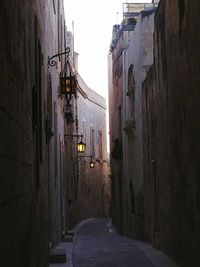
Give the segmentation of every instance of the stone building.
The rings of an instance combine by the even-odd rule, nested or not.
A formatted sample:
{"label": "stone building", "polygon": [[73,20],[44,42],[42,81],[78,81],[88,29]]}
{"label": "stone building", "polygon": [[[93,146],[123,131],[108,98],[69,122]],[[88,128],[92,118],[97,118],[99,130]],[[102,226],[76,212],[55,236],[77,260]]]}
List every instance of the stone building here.
{"label": "stone building", "polygon": [[143,129],[142,120],[142,84],[150,67],[153,63],[153,40],[155,7],[142,11],[138,19],[131,39],[124,55],[124,75],[123,108],[123,143],[124,165],[124,177],[126,177],[126,183],[125,192],[129,192],[129,196],[127,200],[126,206],[127,216],[126,214],[127,221],[126,223],[129,227],[128,231],[133,237],[140,238],[144,237],[144,198],[143,161],[143,142],[142,133]]}
{"label": "stone building", "polygon": [[123,169],[122,134],[123,130],[122,127],[122,123],[123,92],[122,87],[123,89],[123,55],[129,41],[130,41],[135,24],[129,24],[129,30],[125,31],[120,25],[113,25],[113,34],[110,53],[108,57],[108,61],[109,95],[109,118],[110,140],[110,148],[111,156],[110,154],[111,180],[111,197],[112,195],[111,203],[112,219],[114,224],[116,225],[119,232],[123,232],[124,220],[124,213],[123,196],[124,194],[122,176],[123,178]]}
{"label": "stone building", "polygon": [[179,262],[181,266],[191,266],[195,267],[199,266],[200,258],[199,250],[200,246],[200,226],[199,222],[200,212],[200,200],[199,196],[200,184],[199,180],[200,174],[199,160],[200,142],[200,122],[199,124],[200,112],[199,103],[200,97],[199,84],[200,80],[199,69],[200,55],[199,51],[200,41],[200,33],[199,18],[200,2],[196,0],[189,4],[185,1],[170,1],[164,0],[161,1],[155,17],[155,29],[154,44],[155,48],[154,65],[150,70],[143,86],[144,146],[144,158],[145,166],[144,170],[145,184],[145,235],[147,239]]}
{"label": "stone building", "polygon": [[143,168],[142,111],[142,84],[150,67],[153,63],[153,44],[154,16],[157,4],[138,4],[126,3],[123,14],[124,18],[122,24],[113,26],[113,38],[110,51],[109,60],[109,100],[110,122],[111,168],[112,192],[112,214],[113,222],[116,224],[119,231],[130,236],[138,238],[143,238],[144,234],[144,212],[143,201],[144,197],[143,186]]}
{"label": "stone building", "polygon": [[[109,216],[109,201],[110,197],[109,192],[109,181],[108,176],[109,166],[107,156],[106,124],[106,106],[105,99],[94,91],[90,89],[82,78],[78,72],[76,76],[78,84],[76,99],[74,103],[74,109],[76,120],[74,126],[72,125],[68,132],[68,135],[75,135],[68,139],[68,147],[71,152],[71,156],[68,158],[67,171],[70,174],[68,182],[69,194],[69,207],[70,221],[69,225],[72,226],[84,219],[91,217],[96,217]],[[76,135],[83,135],[82,141],[86,144],[86,149],[84,153],[76,153],[76,144],[80,137],[77,138]],[[90,168],[90,163],[93,160],[95,164],[95,168]],[[77,63],[77,56],[75,55],[75,60]]]}
{"label": "stone building", "polygon": [[0,78],[0,137],[1,141],[0,150],[0,231],[1,240],[0,249],[1,264],[5,267],[9,266],[43,267],[48,266],[49,258],[49,247],[54,246],[59,242],[64,228],[63,206],[61,197],[63,193],[62,186],[64,177],[63,164],[65,151],[64,146],[64,124],[63,109],[64,101],[59,95],[59,74],[64,63],[62,59],[58,60],[55,67],[48,66],[48,58],[57,53],[62,52],[66,44],[63,4],[60,0],[46,1],[9,1],[1,0],[0,5]]}

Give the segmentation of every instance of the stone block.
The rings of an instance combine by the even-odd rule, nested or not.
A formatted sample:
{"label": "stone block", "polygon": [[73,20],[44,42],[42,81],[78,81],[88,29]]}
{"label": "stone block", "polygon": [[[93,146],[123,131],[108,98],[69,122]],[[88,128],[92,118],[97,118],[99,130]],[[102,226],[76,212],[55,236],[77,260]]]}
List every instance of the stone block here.
{"label": "stone block", "polygon": [[72,234],[68,234],[67,236],[66,234],[63,238],[63,242],[73,242],[73,239],[74,235]]}
{"label": "stone block", "polygon": [[62,263],[66,262],[67,258],[66,257],[66,253],[64,249],[52,249],[50,252],[50,263]]}
{"label": "stone block", "polygon": [[72,229],[73,230],[69,230],[67,231],[67,235],[73,235],[74,236],[76,232],[76,230]]}

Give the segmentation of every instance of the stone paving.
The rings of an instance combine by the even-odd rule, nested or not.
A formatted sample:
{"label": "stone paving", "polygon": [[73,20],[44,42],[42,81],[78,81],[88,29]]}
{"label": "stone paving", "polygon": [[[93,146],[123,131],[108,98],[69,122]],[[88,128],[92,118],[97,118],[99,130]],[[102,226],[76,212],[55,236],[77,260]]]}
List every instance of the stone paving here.
{"label": "stone paving", "polygon": [[73,243],[71,242],[61,242],[56,248],[56,249],[60,249],[65,250],[66,255],[66,259],[67,259],[65,263],[53,263],[48,266],[51,267],[73,267],[72,263],[71,254],[72,256],[72,251]]}
{"label": "stone paving", "polygon": [[78,224],[74,229],[75,233],[74,242],[60,243],[57,248],[66,250],[67,258],[67,262],[65,263],[50,264],[50,267],[178,267],[173,261],[162,252],[155,249],[150,245],[146,243],[121,236],[117,233],[114,227],[109,219],[88,219]]}
{"label": "stone paving", "polygon": [[154,267],[158,266],[163,267],[177,267],[165,254],[152,248],[151,246],[145,243],[137,241],[118,235],[114,228],[111,224],[110,220],[106,219],[94,219],[86,222],[77,232],[75,237],[73,249],[72,254],[72,261],[74,267]]}

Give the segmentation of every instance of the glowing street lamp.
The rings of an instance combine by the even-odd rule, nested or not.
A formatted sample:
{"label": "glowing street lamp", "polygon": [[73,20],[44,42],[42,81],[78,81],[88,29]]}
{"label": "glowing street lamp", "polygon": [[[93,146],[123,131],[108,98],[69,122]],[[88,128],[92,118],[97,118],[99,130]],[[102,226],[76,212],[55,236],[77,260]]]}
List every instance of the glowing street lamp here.
{"label": "glowing street lamp", "polygon": [[65,96],[66,102],[65,112],[65,116],[67,123],[68,124],[74,122],[72,110],[71,108],[72,106],[70,103],[73,97],[76,97],[76,93],[77,81],[75,73],[72,68],[69,57],[70,57],[70,48],[68,47],[66,47],[64,52],[60,53],[58,53],[49,58],[48,59],[48,66],[49,66],[53,67],[57,65],[57,63],[55,59],[57,57],[59,58],[63,55],[65,55],[65,63],[63,71],[61,71],[60,76],[60,90],[61,94]]}
{"label": "glowing street lamp", "polygon": [[93,156],[88,156],[82,155],[84,156],[79,156],[77,157],[81,159],[82,158],[91,158],[90,162],[89,163],[89,167],[91,168],[95,168],[95,161],[93,160]]}
{"label": "glowing street lamp", "polygon": [[95,168],[95,163],[92,158],[91,156],[91,160],[89,164],[90,166],[90,168]]}
{"label": "glowing street lamp", "polygon": [[83,135],[67,135],[67,134],[64,136],[69,137],[80,137],[81,138],[79,142],[78,141],[76,145],[77,149],[77,152],[80,153],[84,153],[86,148],[86,144],[82,141]]}
{"label": "glowing street lamp", "polygon": [[85,151],[86,145],[87,144],[83,143],[82,138],[83,137],[81,134],[81,138],[80,142],[77,143],[77,149],[78,153],[84,153]]}

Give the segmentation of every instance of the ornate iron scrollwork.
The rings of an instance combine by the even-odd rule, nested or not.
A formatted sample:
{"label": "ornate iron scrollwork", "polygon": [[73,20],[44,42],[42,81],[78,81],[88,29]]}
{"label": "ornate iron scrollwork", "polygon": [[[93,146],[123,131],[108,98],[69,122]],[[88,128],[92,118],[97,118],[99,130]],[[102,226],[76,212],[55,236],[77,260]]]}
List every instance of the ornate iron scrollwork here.
{"label": "ornate iron scrollwork", "polygon": [[59,57],[59,59],[61,55],[66,55],[68,61],[69,59],[70,48],[68,46],[65,50],[65,52],[59,53],[58,53],[54,55],[48,59],[48,65],[52,67],[56,65],[57,61],[54,60],[54,58]]}

